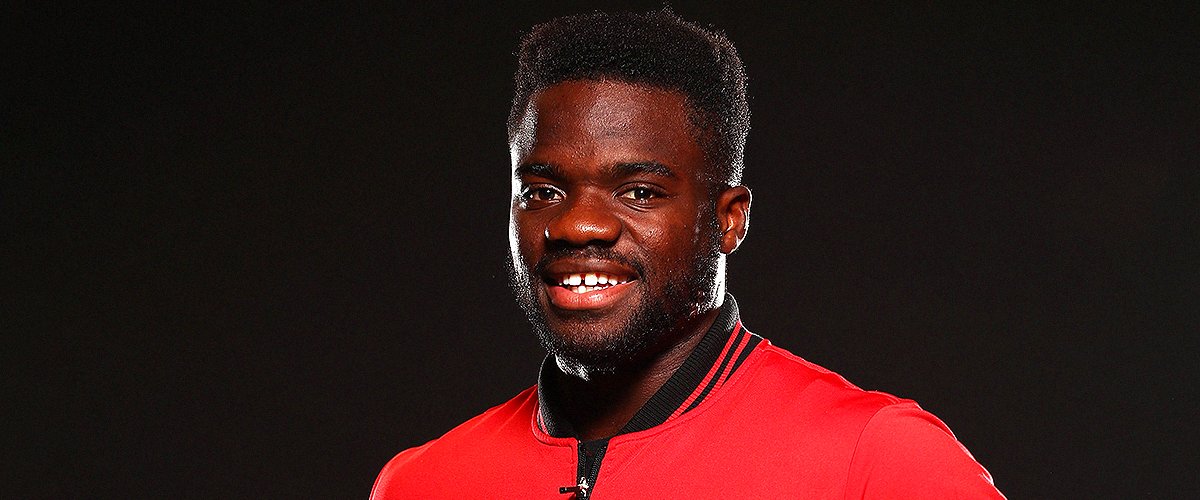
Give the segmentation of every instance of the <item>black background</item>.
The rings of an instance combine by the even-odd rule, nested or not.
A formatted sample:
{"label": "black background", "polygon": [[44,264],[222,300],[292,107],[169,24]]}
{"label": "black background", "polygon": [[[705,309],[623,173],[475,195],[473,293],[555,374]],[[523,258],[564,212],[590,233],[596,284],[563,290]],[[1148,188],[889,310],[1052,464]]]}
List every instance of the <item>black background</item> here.
{"label": "black background", "polygon": [[[397,451],[426,441],[533,383],[541,354],[506,286],[508,159],[504,130],[517,42],[530,25],[557,15],[591,10],[593,4],[557,1],[466,8],[380,3],[273,7],[6,7],[1,139],[4,291],[5,491],[30,497],[365,497],[378,469]],[[862,386],[910,397],[944,419],[1011,498],[1182,497],[1197,495],[1197,222],[1198,43],[1196,7],[966,9],[943,6],[884,8],[830,4],[764,7],[730,3],[674,7],[683,17],[724,29],[738,47],[750,76],[752,119],[745,180],[755,193],[749,239],[730,262],[731,285],[750,329]],[[657,3],[609,6],[649,10]]]}

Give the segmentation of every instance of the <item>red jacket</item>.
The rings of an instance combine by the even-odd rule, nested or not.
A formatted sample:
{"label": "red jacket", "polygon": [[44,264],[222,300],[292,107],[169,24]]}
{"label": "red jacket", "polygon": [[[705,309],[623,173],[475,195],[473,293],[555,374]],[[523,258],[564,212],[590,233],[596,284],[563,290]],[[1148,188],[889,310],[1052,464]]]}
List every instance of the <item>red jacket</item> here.
{"label": "red jacket", "polygon": [[770,344],[742,328],[732,298],[689,359],[615,438],[582,444],[571,436],[569,425],[554,417],[553,392],[544,371],[554,369],[554,363],[545,363],[540,384],[462,424],[435,441],[401,452],[382,469],[371,495],[374,500],[406,498],[532,498],[544,499],[709,498],[1002,498],[987,471],[977,463],[943,423],[911,401],[855,387],[837,375]]}

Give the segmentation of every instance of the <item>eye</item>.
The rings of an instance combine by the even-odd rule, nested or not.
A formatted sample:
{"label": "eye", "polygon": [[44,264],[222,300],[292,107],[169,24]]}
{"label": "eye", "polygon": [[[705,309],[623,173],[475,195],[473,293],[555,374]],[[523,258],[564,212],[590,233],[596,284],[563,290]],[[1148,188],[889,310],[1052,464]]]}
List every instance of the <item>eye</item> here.
{"label": "eye", "polygon": [[626,199],[643,202],[660,197],[660,193],[653,189],[642,186],[637,186],[622,192],[619,196]]}
{"label": "eye", "polygon": [[559,190],[549,186],[541,185],[533,185],[525,188],[520,195],[523,202],[549,202],[556,201],[562,198],[562,194]]}

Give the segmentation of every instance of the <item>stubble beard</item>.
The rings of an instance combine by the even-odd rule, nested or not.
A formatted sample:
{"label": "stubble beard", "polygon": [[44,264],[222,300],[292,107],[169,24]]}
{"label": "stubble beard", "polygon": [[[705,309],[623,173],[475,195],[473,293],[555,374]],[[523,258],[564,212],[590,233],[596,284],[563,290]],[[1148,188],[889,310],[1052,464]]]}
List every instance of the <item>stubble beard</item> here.
{"label": "stubble beard", "polygon": [[[560,364],[595,374],[613,373],[623,367],[643,361],[649,351],[689,319],[707,310],[706,305],[714,303],[719,259],[719,237],[714,217],[711,228],[706,227],[707,240],[688,267],[686,275],[660,278],[666,283],[655,283],[653,277],[647,276],[641,263],[615,254],[610,250],[594,247],[549,253],[531,270],[510,253],[507,263],[510,284],[519,303],[541,344]],[[551,261],[568,254],[619,261],[639,272],[635,310],[616,325],[608,318],[603,325],[598,321],[590,321],[587,313],[575,314],[570,324],[555,328],[550,325],[537,288],[543,286],[540,269]],[[657,287],[663,289],[657,298],[649,292]]]}

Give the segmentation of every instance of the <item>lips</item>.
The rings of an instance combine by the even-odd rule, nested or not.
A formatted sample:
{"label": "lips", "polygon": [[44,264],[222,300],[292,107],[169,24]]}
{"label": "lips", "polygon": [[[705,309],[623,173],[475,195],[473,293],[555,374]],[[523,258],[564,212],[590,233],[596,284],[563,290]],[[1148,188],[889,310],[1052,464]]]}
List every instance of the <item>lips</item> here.
{"label": "lips", "polygon": [[593,260],[574,261],[570,260],[562,260],[553,263],[546,267],[543,278],[551,305],[564,310],[589,310],[605,308],[619,301],[631,288],[637,277],[635,272],[623,265],[609,261]]}

